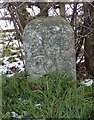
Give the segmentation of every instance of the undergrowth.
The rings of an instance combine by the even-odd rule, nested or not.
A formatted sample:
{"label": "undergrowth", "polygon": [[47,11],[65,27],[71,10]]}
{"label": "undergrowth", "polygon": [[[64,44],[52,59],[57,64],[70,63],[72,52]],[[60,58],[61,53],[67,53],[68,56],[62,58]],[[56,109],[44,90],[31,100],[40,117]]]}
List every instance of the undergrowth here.
{"label": "undergrowth", "polygon": [[30,82],[28,82],[27,77],[28,76],[24,73],[18,73],[12,77],[10,77],[10,78],[5,75],[2,76],[2,106],[3,104],[2,113],[2,119],[5,118],[10,119],[11,117],[11,112],[14,111],[23,118],[27,115],[28,115],[32,118],[82,118],[86,120],[87,119],[92,117],[93,115],[92,110],[93,112],[92,101],[93,103],[92,90],[92,86],[88,87],[81,85],[77,83],[76,89],[73,82],[70,77],[69,78],[67,74],[60,73],[58,72],[54,72],[43,77],[35,80],[33,80]]}

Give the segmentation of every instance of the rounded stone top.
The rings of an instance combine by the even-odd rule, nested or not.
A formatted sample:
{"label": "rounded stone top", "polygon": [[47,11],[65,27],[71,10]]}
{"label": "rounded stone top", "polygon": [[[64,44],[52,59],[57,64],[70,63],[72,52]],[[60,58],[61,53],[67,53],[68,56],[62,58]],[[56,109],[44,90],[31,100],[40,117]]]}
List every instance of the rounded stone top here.
{"label": "rounded stone top", "polygon": [[55,17],[49,16],[51,17],[39,17],[29,22],[26,26],[24,30],[23,37],[23,43],[25,55],[26,66],[26,70],[29,74],[30,76],[35,77],[39,77],[50,72],[50,71],[52,72],[58,69],[59,70],[67,71],[72,75],[76,73],[72,73],[75,71],[75,57],[74,38],[74,34],[72,28],[67,20],[64,18],[60,16],[53,16]]}
{"label": "rounded stone top", "polygon": [[52,27],[52,30],[54,26],[59,26],[55,28],[57,29],[55,30],[59,31],[60,27],[61,29],[63,25],[63,30],[64,28],[70,30],[70,32],[74,33],[73,32],[73,30],[69,23],[64,17],[58,16],[52,16],[44,17],[46,16],[42,17],[37,17],[37,18],[30,21],[26,26],[24,30],[24,33],[23,34],[27,32],[30,32],[28,31],[32,29],[32,30],[36,29],[34,30],[38,29],[39,31],[39,27],[41,30],[41,25],[43,27],[47,27],[47,29],[51,29]]}

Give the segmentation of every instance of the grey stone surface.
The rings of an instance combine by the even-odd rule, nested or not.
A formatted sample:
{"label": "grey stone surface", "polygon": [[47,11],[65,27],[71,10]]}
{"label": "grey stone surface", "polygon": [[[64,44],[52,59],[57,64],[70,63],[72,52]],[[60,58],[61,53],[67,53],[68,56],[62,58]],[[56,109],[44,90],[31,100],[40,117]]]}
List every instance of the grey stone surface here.
{"label": "grey stone surface", "polygon": [[23,43],[25,55],[26,66],[26,70],[33,80],[33,77],[40,77],[50,72],[52,72],[56,70],[64,71],[68,73],[75,79],[76,75],[75,62],[75,55],[74,38],[73,31],[69,23],[63,18],[59,16],[54,16],[56,17],[40,17],[33,20],[26,26],[23,35]]}

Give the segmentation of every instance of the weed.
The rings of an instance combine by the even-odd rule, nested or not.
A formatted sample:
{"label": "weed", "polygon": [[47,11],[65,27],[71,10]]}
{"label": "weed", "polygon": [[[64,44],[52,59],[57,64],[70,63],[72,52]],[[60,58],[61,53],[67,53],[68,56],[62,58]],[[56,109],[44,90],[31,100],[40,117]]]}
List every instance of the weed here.
{"label": "weed", "polygon": [[[58,72],[53,72],[55,73],[51,73],[41,78],[34,80],[33,80],[29,83],[26,77],[26,74],[22,73],[18,73],[12,77],[6,77],[4,74],[2,77],[2,99],[3,107],[2,111],[3,115],[3,118],[7,118],[6,115],[8,112],[10,113],[13,111],[14,111],[19,115],[21,115],[21,117],[26,117],[24,116],[28,115],[32,118],[81,118],[86,119],[91,117],[92,109],[92,104],[93,100],[92,93],[92,86],[88,87],[87,87],[83,85],[77,85],[76,89],[72,80],[67,74],[66,74]],[[10,117],[11,117],[11,113],[10,115],[9,113]]]}

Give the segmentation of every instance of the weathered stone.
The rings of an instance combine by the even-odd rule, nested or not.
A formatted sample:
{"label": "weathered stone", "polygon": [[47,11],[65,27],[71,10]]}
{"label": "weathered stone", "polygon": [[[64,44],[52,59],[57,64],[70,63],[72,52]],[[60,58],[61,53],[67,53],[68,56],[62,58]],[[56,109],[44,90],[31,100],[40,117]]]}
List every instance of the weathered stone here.
{"label": "weathered stone", "polygon": [[75,59],[75,55],[74,38],[73,31],[69,23],[63,18],[59,16],[54,16],[56,17],[40,17],[33,20],[27,25],[24,31],[23,36],[23,43],[25,55],[26,69],[27,73],[31,76],[32,80],[35,77],[40,77],[50,72],[52,72],[56,70],[60,70],[60,71],[69,73],[74,79],[76,78]]}

